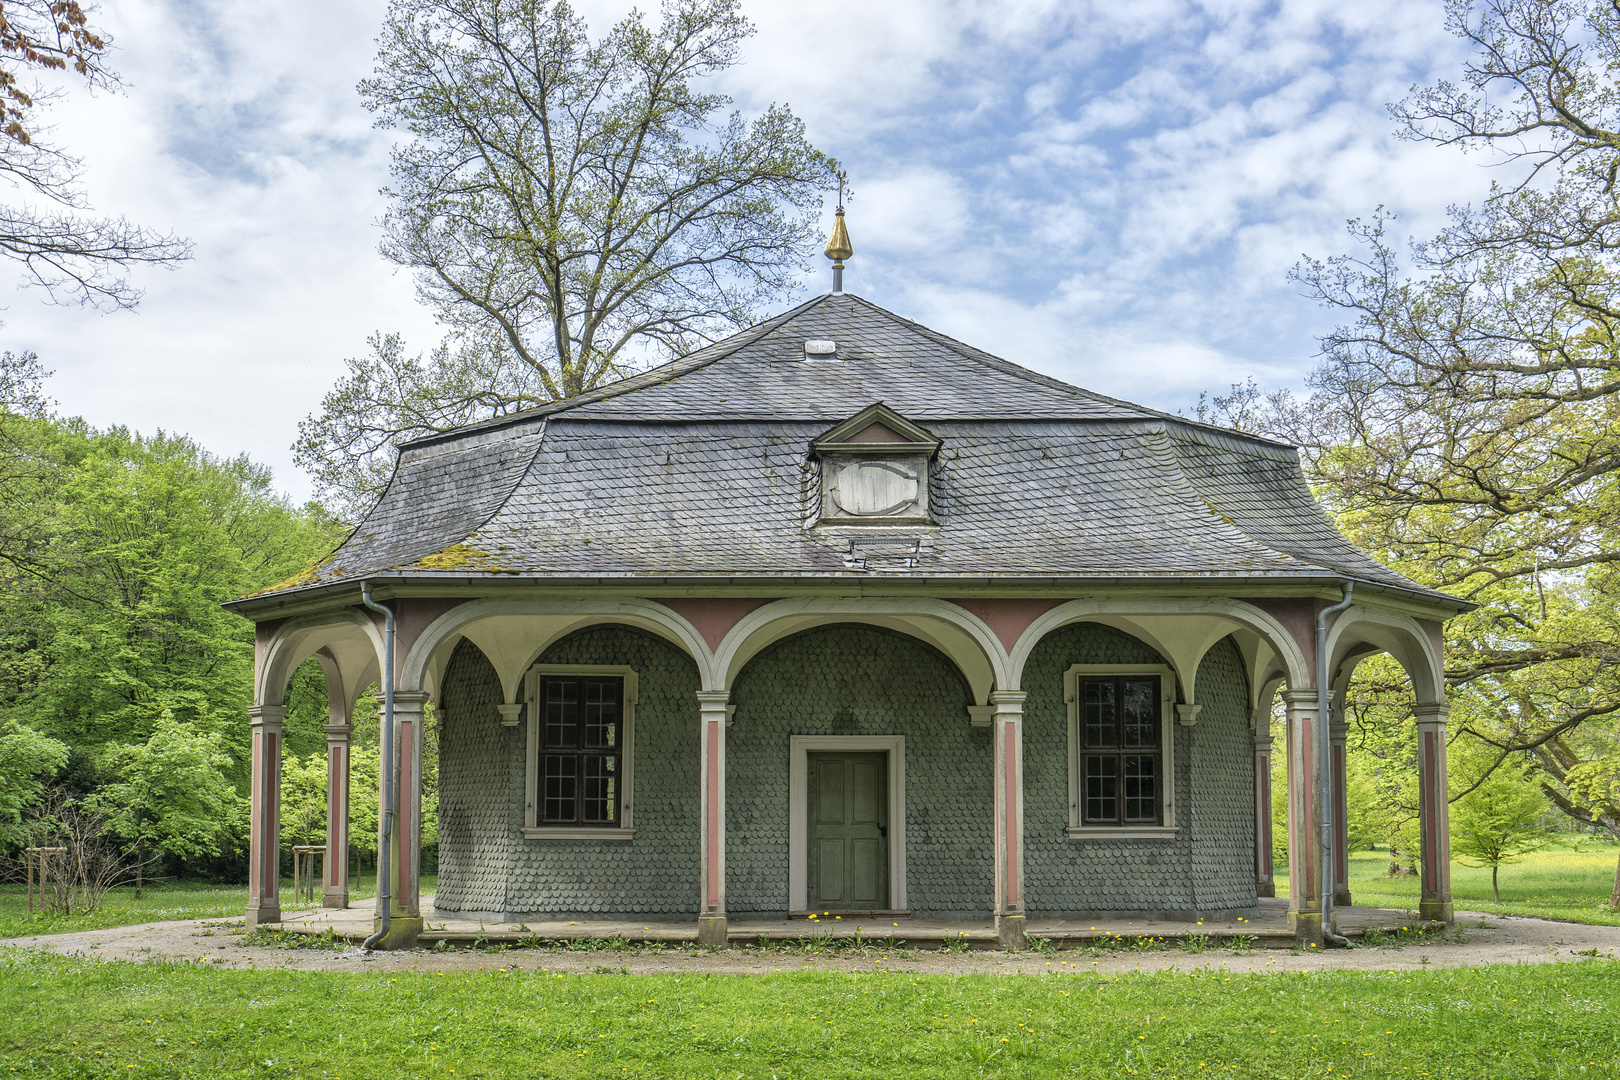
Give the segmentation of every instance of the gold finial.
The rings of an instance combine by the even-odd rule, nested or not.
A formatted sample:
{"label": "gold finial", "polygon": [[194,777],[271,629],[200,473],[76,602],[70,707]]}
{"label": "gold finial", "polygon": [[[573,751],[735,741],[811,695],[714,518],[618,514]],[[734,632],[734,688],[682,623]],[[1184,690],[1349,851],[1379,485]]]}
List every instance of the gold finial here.
{"label": "gold finial", "polygon": [[847,176],[845,172],[841,171],[836,174],[839,184],[839,190],[835,221],[831,237],[824,250],[825,256],[833,260],[833,293],[843,293],[842,276],[844,268],[843,260],[852,257],[853,251],[844,219],[843,193]]}

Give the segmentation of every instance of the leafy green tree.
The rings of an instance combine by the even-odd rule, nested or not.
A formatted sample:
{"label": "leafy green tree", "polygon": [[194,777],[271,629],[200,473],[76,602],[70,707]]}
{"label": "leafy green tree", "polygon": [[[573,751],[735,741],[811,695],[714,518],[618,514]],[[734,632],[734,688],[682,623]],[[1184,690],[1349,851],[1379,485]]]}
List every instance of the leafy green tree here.
{"label": "leafy green tree", "polygon": [[301,429],[297,457],[351,521],[362,511],[384,475],[393,440],[581,393],[625,372],[647,350],[680,352],[752,321],[762,306],[797,289],[797,276],[820,239],[817,218],[837,164],[808,143],[801,120],[775,104],[749,122],[704,81],[736,65],[751,28],[735,0],[670,0],[656,28],[635,11],[597,40],[565,0],[392,0],[379,40],[374,75],[360,84],[361,98],[380,124],[408,137],[394,152],[382,253],[416,275],[419,295],[449,328],[453,339],[427,361],[407,359],[397,337],[373,338],[373,357],[350,363],[350,372]]}
{"label": "leafy green tree", "polygon": [[1539,789],[1513,769],[1496,769],[1478,783],[1465,785],[1470,789],[1450,805],[1451,846],[1454,855],[1466,863],[1491,868],[1493,898],[1500,903],[1499,878],[1500,866],[1520,861],[1526,855],[1545,846],[1549,838],[1541,820],[1550,807]]}
{"label": "leafy green tree", "polygon": [[302,757],[289,754],[282,758],[281,769],[281,839],[284,844],[311,845],[325,843],[327,836],[327,798],[328,766],[325,754],[312,754]]}
{"label": "leafy green tree", "polygon": [[223,771],[233,763],[220,733],[203,731],[163,710],[150,737],[142,743],[109,745],[104,754],[105,768],[116,778],[85,800],[86,805],[107,815],[109,832],[127,842],[136,855],[137,897],[141,896],[144,870],[152,855],[160,853],[189,858],[208,854],[239,829],[247,807]]}
{"label": "leafy green tree", "polygon": [[0,844],[9,845],[19,841],[24,809],[37,801],[48,779],[67,763],[70,751],[67,745],[9,720],[0,719]]}

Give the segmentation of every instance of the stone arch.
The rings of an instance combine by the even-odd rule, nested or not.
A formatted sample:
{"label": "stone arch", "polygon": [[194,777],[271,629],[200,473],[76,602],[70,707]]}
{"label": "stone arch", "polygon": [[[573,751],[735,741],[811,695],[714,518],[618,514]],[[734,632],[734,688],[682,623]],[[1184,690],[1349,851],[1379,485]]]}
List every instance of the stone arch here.
{"label": "stone arch", "polygon": [[712,673],[706,677],[705,690],[728,690],[742,669],[756,656],[775,643],[816,627],[844,623],[869,624],[919,639],[950,660],[967,681],[975,704],[987,702],[991,690],[1013,688],[1007,681],[1006,653],[993,632],[975,615],[947,601],[919,599],[800,597],[776,601],[749,612],[727,633],[715,651]]}
{"label": "stone arch", "polygon": [[524,672],[554,643],[580,629],[599,624],[621,624],[647,631],[677,646],[688,654],[707,683],[714,660],[700,633],[683,617],[664,605],[641,599],[602,601],[569,599],[486,599],[462,604],[435,619],[413,644],[401,668],[401,688],[427,689],[437,684],[458,641],[467,637],[483,652],[498,673],[507,702],[518,701]]}
{"label": "stone arch", "polygon": [[1361,660],[1378,652],[1387,652],[1405,670],[1420,703],[1443,702],[1445,698],[1443,658],[1435,641],[1413,617],[1357,605],[1342,613],[1328,629],[1327,648],[1333,689],[1342,689]]}
{"label": "stone arch", "polygon": [[1271,615],[1251,605],[1231,599],[1188,600],[1180,601],[1112,601],[1074,600],[1059,605],[1034,619],[1009,653],[1009,675],[1017,686],[1031,653],[1044,635],[1075,622],[1093,622],[1112,627],[1144,642],[1161,654],[1176,673],[1186,702],[1196,701],[1196,676],[1203,657],[1219,641],[1242,630],[1254,634],[1254,648],[1244,651],[1242,638],[1236,640],[1251,668],[1251,687],[1273,667],[1280,667],[1291,686],[1312,686],[1311,664],[1287,629]]}
{"label": "stone arch", "polygon": [[262,705],[279,705],[298,666],[312,657],[319,661],[327,682],[329,705],[335,720],[339,709],[345,719],[362,690],[380,677],[384,641],[382,631],[359,610],[346,609],[336,612],[294,619],[278,627],[263,649],[257,669],[253,700]]}

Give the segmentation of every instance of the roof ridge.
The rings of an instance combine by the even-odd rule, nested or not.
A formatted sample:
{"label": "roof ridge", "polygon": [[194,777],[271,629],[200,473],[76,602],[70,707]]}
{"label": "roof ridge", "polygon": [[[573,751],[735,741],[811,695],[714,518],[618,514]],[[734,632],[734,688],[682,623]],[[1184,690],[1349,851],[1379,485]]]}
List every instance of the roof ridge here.
{"label": "roof ridge", "polygon": [[[486,431],[539,418],[544,419],[584,406],[625,394],[702,369],[763,338],[805,310],[826,299],[831,294],[824,294],[745,328],[725,338],[646,370],[572,397],[557,400],[543,405],[442,432],[426,435],[399,445],[400,451],[450,440],[477,431]],[[702,354],[725,347],[709,356]]]}

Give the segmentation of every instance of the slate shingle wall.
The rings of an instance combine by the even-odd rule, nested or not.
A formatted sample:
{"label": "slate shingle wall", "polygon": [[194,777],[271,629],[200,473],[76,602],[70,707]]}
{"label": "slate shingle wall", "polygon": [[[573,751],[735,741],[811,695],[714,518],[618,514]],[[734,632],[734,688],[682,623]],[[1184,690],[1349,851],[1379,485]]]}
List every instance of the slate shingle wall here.
{"label": "slate shingle wall", "polygon": [[968,725],[968,689],[949,660],[916,639],[868,626],[838,626],[814,630],[779,643],[755,658],[735,680],[732,698],[737,707],[727,743],[727,904],[730,915],[787,911],[789,739],[794,734],[904,735],[906,739],[907,852],[908,906],[918,914],[988,915],[993,896],[992,804],[993,782],[988,732]]}
{"label": "slate shingle wall", "polygon": [[1074,664],[1164,664],[1155,650],[1123,633],[1095,624],[1077,624],[1051,633],[1035,647],[1024,670],[1025,876],[1028,909],[1032,916],[1070,912],[1129,910],[1190,911],[1250,907],[1257,902],[1251,867],[1253,836],[1248,800],[1252,789],[1252,745],[1249,741],[1242,662],[1229,638],[1217,644],[1203,660],[1195,692],[1204,706],[1194,730],[1174,725],[1175,777],[1179,830],[1172,840],[1069,840],[1063,832],[1068,823],[1067,709],[1063,697],[1063,673]]}
{"label": "slate shingle wall", "polygon": [[[523,839],[525,732],[501,727],[493,706],[500,694],[497,676],[479,650],[468,641],[458,647],[447,670],[444,696],[445,734],[441,744],[441,816],[448,811],[456,821],[448,830],[441,824],[438,908],[445,911],[610,915],[695,913],[698,902],[698,673],[689,657],[664,641],[626,627],[600,627],[579,632],[551,646],[538,661],[546,664],[627,665],[637,672],[638,690],[634,737],[633,823],[637,833],[632,841],[531,841]],[[474,705],[487,700],[487,719]]]}

